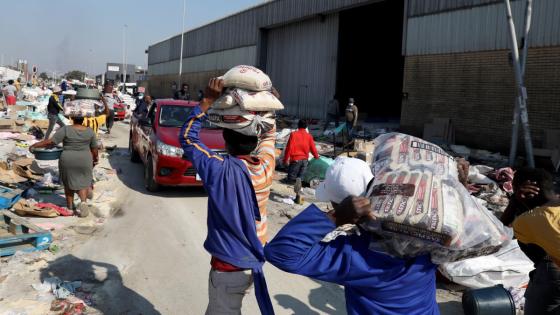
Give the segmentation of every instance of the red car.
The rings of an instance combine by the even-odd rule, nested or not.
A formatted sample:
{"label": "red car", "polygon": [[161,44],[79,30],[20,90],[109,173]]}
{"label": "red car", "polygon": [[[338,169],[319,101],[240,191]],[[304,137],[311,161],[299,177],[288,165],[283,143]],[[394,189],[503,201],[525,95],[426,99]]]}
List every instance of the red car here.
{"label": "red car", "polygon": [[119,103],[114,104],[114,110],[115,118],[114,116],[115,121],[120,121],[124,120],[126,116],[127,106],[126,104],[119,101]]}
{"label": "red car", "polygon": [[[164,99],[155,101],[145,117],[138,117],[134,115],[131,120],[129,147],[131,162],[143,162],[145,167],[144,176],[145,187],[149,191],[156,191],[162,186],[202,186],[201,180],[190,162],[183,158],[183,152],[179,140],[179,135],[181,128],[187,119],[191,110],[199,103],[188,101]],[[201,130],[200,139],[205,145],[219,154],[226,154],[225,145],[221,129],[212,127],[208,124]]]}

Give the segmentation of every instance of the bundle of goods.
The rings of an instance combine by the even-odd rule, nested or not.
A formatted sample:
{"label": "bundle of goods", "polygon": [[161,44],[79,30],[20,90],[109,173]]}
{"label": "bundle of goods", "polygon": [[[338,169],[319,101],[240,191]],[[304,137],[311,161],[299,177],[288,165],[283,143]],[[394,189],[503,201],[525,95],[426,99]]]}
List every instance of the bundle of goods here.
{"label": "bundle of goods", "polygon": [[97,112],[101,111],[104,105],[100,100],[100,94],[99,90],[95,89],[79,88],[76,92],[76,99],[71,101],[66,101],[64,104],[64,115],[70,117],[91,117],[96,116]]}
{"label": "bundle of goods", "polygon": [[415,137],[397,133],[389,133],[376,138],[373,169],[375,179],[367,195],[371,199],[373,212],[377,220],[364,223],[362,227],[378,235],[383,239],[375,245],[391,254],[402,257],[409,257],[429,253],[433,262],[438,264],[493,253],[512,238],[512,231],[505,227],[491,212],[484,208],[471,197],[468,191],[458,180],[457,164],[454,159],[438,146]]}
{"label": "bundle of goods", "polygon": [[37,98],[40,94],[41,89],[37,89],[29,87],[23,87],[21,90],[21,92],[23,96],[23,100],[32,102],[36,101]]}
{"label": "bundle of goods", "polygon": [[64,115],[70,117],[91,117],[96,116],[97,111],[105,105],[99,101],[88,99],[80,99],[78,100],[68,101],[64,103]]}
{"label": "bundle of goods", "polygon": [[284,109],[283,105],[271,91],[272,85],[269,77],[263,72],[257,68],[250,66],[240,65],[235,67],[230,70],[222,77],[226,91],[213,105],[209,113],[209,121],[218,126],[236,131],[249,136],[256,136],[268,131],[275,125],[275,115],[274,111]]}

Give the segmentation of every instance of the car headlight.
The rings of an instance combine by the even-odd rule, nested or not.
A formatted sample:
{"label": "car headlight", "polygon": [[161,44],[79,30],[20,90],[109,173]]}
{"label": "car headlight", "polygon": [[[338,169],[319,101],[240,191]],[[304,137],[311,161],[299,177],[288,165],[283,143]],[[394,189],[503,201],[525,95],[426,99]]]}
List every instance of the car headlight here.
{"label": "car headlight", "polygon": [[184,153],[183,149],[175,146],[168,145],[158,140],[157,145],[157,152],[162,155],[176,157],[182,157]]}

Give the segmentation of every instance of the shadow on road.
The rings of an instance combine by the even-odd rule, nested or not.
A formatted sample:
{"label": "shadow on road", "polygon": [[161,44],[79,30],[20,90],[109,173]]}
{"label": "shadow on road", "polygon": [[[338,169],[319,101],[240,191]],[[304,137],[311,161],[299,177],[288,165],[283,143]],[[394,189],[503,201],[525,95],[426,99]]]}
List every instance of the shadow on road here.
{"label": "shadow on road", "polygon": [[184,197],[206,197],[207,195],[203,187],[161,187],[159,192],[152,193],[147,190],[144,185],[144,168],[142,163],[134,163],[130,161],[130,157],[127,148],[118,147],[111,152],[110,153],[108,159],[111,167],[117,171],[117,175],[120,181],[124,183],[130,189],[146,195],[161,197],[177,198]]}
{"label": "shadow on road", "polygon": [[94,303],[93,308],[104,314],[160,314],[151,303],[139,294],[125,286],[120,272],[116,266],[110,264],[81,259],[72,255],[66,255],[51,262],[48,267],[41,270],[41,281],[50,277],[57,277],[64,281],[82,281],[84,287],[91,286],[94,293]]}
{"label": "shadow on road", "polygon": [[316,309],[320,310],[326,314],[333,315],[347,315],[345,303],[344,289],[340,286],[336,284],[324,282],[311,279],[322,286],[311,290],[309,294],[309,301],[311,305]]}
{"label": "shadow on road", "polygon": [[305,303],[289,295],[283,294],[279,294],[274,296],[280,306],[281,306],[285,309],[292,310],[294,315],[304,314],[307,315],[317,315],[321,314],[338,315],[347,315],[345,304],[344,289],[338,285],[311,279],[312,280],[320,285],[320,287],[310,290],[309,295],[309,306]]}
{"label": "shadow on road", "polygon": [[292,314],[295,315],[303,314],[308,315],[320,315],[318,312],[314,311],[308,306],[306,304],[291,296],[283,294],[279,294],[274,296],[277,301],[279,305],[288,310],[292,310]]}

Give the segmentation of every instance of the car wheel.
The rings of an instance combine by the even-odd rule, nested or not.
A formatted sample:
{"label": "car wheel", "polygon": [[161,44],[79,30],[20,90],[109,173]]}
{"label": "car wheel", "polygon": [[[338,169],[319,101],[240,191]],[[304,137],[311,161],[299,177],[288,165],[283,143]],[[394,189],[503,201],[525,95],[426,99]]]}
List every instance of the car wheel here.
{"label": "car wheel", "polygon": [[159,186],[155,181],[154,176],[154,172],[153,161],[151,156],[149,156],[147,160],[147,162],[145,166],[144,177],[145,188],[149,191],[152,192],[156,192],[159,190]]}
{"label": "car wheel", "polygon": [[132,136],[130,136],[129,141],[129,150],[130,158],[131,162],[136,163],[140,163],[141,161],[139,153],[134,149],[132,140]]}

